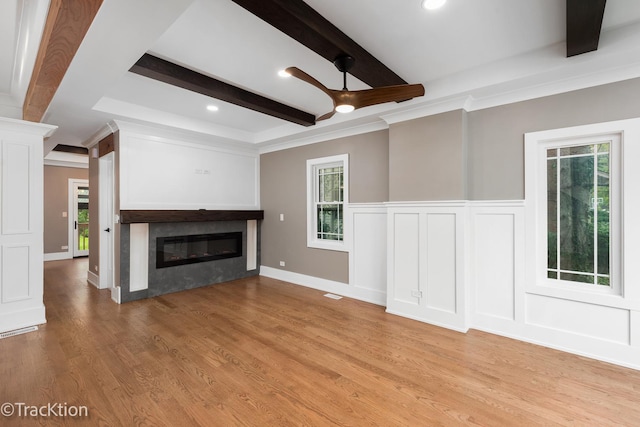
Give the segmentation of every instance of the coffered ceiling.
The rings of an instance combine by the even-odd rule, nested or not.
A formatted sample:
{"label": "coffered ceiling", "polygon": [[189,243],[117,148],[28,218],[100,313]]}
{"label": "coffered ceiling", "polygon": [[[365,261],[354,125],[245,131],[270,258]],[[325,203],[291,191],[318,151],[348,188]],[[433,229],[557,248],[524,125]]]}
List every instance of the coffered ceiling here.
{"label": "coffered ceiling", "polygon": [[[146,54],[315,117],[331,111],[332,101],[318,89],[297,79],[280,77],[276,72],[292,65],[302,69],[328,87],[341,89],[342,76],[329,60],[244,8],[241,0],[104,0],[41,120],[60,127],[46,143],[48,151],[57,144],[82,146],[113,119],[170,127],[207,136],[211,141],[270,149],[303,141],[314,141],[424,115],[453,108],[475,109],[640,76],[640,2],[633,0],[607,0],[598,50],[567,58],[566,1],[557,0],[450,0],[438,11],[423,11],[418,0],[306,0],[306,4],[405,81],[425,85],[425,96],[399,103],[387,103],[364,108],[310,125],[299,124],[129,71]],[[46,17],[46,0],[3,0],[0,4],[0,116],[22,118],[22,107]],[[348,87],[353,90],[370,88],[368,84],[349,74]],[[288,0],[265,2],[287,5]],[[207,105],[216,105],[217,111],[208,111]],[[305,31],[302,36],[315,37]]]}

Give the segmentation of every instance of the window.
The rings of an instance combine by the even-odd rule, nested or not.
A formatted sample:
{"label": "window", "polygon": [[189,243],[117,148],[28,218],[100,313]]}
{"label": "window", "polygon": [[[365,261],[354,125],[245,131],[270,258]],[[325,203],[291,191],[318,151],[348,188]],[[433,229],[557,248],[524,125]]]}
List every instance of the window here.
{"label": "window", "polygon": [[611,241],[610,226],[611,196],[610,188],[611,158],[611,142],[606,140],[591,144],[547,148],[547,259],[547,275],[549,279],[562,280],[610,287]]}
{"label": "window", "polygon": [[346,250],[345,239],[346,205],[348,201],[348,155],[341,155],[308,160],[307,165],[308,210],[307,212],[308,220],[307,243],[309,247],[337,250]]}
{"label": "window", "polygon": [[529,289],[536,292],[551,293],[556,296],[598,302],[590,296],[606,294],[622,296],[622,246],[623,213],[622,196],[622,157],[624,128],[617,128],[620,124],[611,123],[527,134],[525,138],[525,189],[527,209],[527,262],[531,269]]}

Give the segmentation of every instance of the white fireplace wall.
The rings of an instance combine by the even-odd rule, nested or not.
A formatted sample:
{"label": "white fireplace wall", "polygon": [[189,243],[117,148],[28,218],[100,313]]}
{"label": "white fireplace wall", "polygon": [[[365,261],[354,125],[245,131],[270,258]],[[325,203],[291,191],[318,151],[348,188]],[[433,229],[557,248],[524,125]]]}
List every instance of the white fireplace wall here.
{"label": "white fireplace wall", "polygon": [[249,147],[230,146],[210,138],[198,137],[188,134],[164,132],[160,129],[141,126],[118,121],[120,166],[120,210],[159,210],[163,209],[180,210],[206,209],[211,210],[246,210],[259,209],[259,154]]}

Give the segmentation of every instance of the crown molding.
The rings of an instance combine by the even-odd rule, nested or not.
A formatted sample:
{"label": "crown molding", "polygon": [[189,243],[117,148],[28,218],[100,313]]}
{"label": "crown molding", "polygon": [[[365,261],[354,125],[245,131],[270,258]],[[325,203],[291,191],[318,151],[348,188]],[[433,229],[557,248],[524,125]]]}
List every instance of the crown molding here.
{"label": "crown molding", "polygon": [[9,131],[19,133],[35,134],[43,138],[49,137],[54,133],[58,126],[16,119],[0,117],[0,131]]}
{"label": "crown molding", "polygon": [[383,120],[377,119],[375,121],[339,129],[334,129],[308,136],[274,143],[266,143],[259,145],[258,153],[262,154],[318,143],[356,135],[388,129],[388,125]]}

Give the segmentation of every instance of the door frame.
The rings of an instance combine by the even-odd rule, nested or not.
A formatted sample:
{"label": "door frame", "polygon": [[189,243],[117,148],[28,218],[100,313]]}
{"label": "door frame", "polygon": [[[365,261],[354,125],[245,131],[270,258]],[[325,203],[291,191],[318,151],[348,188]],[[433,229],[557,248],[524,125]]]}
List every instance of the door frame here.
{"label": "door frame", "polygon": [[[112,288],[112,298],[115,285],[115,254],[114,250],[115,242],[115,183],[114,178],[115,170],[114,165],[115,157],[113,151],[99,158],[99,249],[99,288],[102,289]],[[111,230],[108,232],[104,231],[107,229]]]}
{"label": "door frame", "polygon": [[71,257],[87,256],[90,253],[83,251],[76,254],[76,240],[74,223],[77,219],[77,205],[76,188],[79,186],[84,186],[89,187],[89,179],[68,178],[68,209],[67,213],[68,221],[68,252]]}

